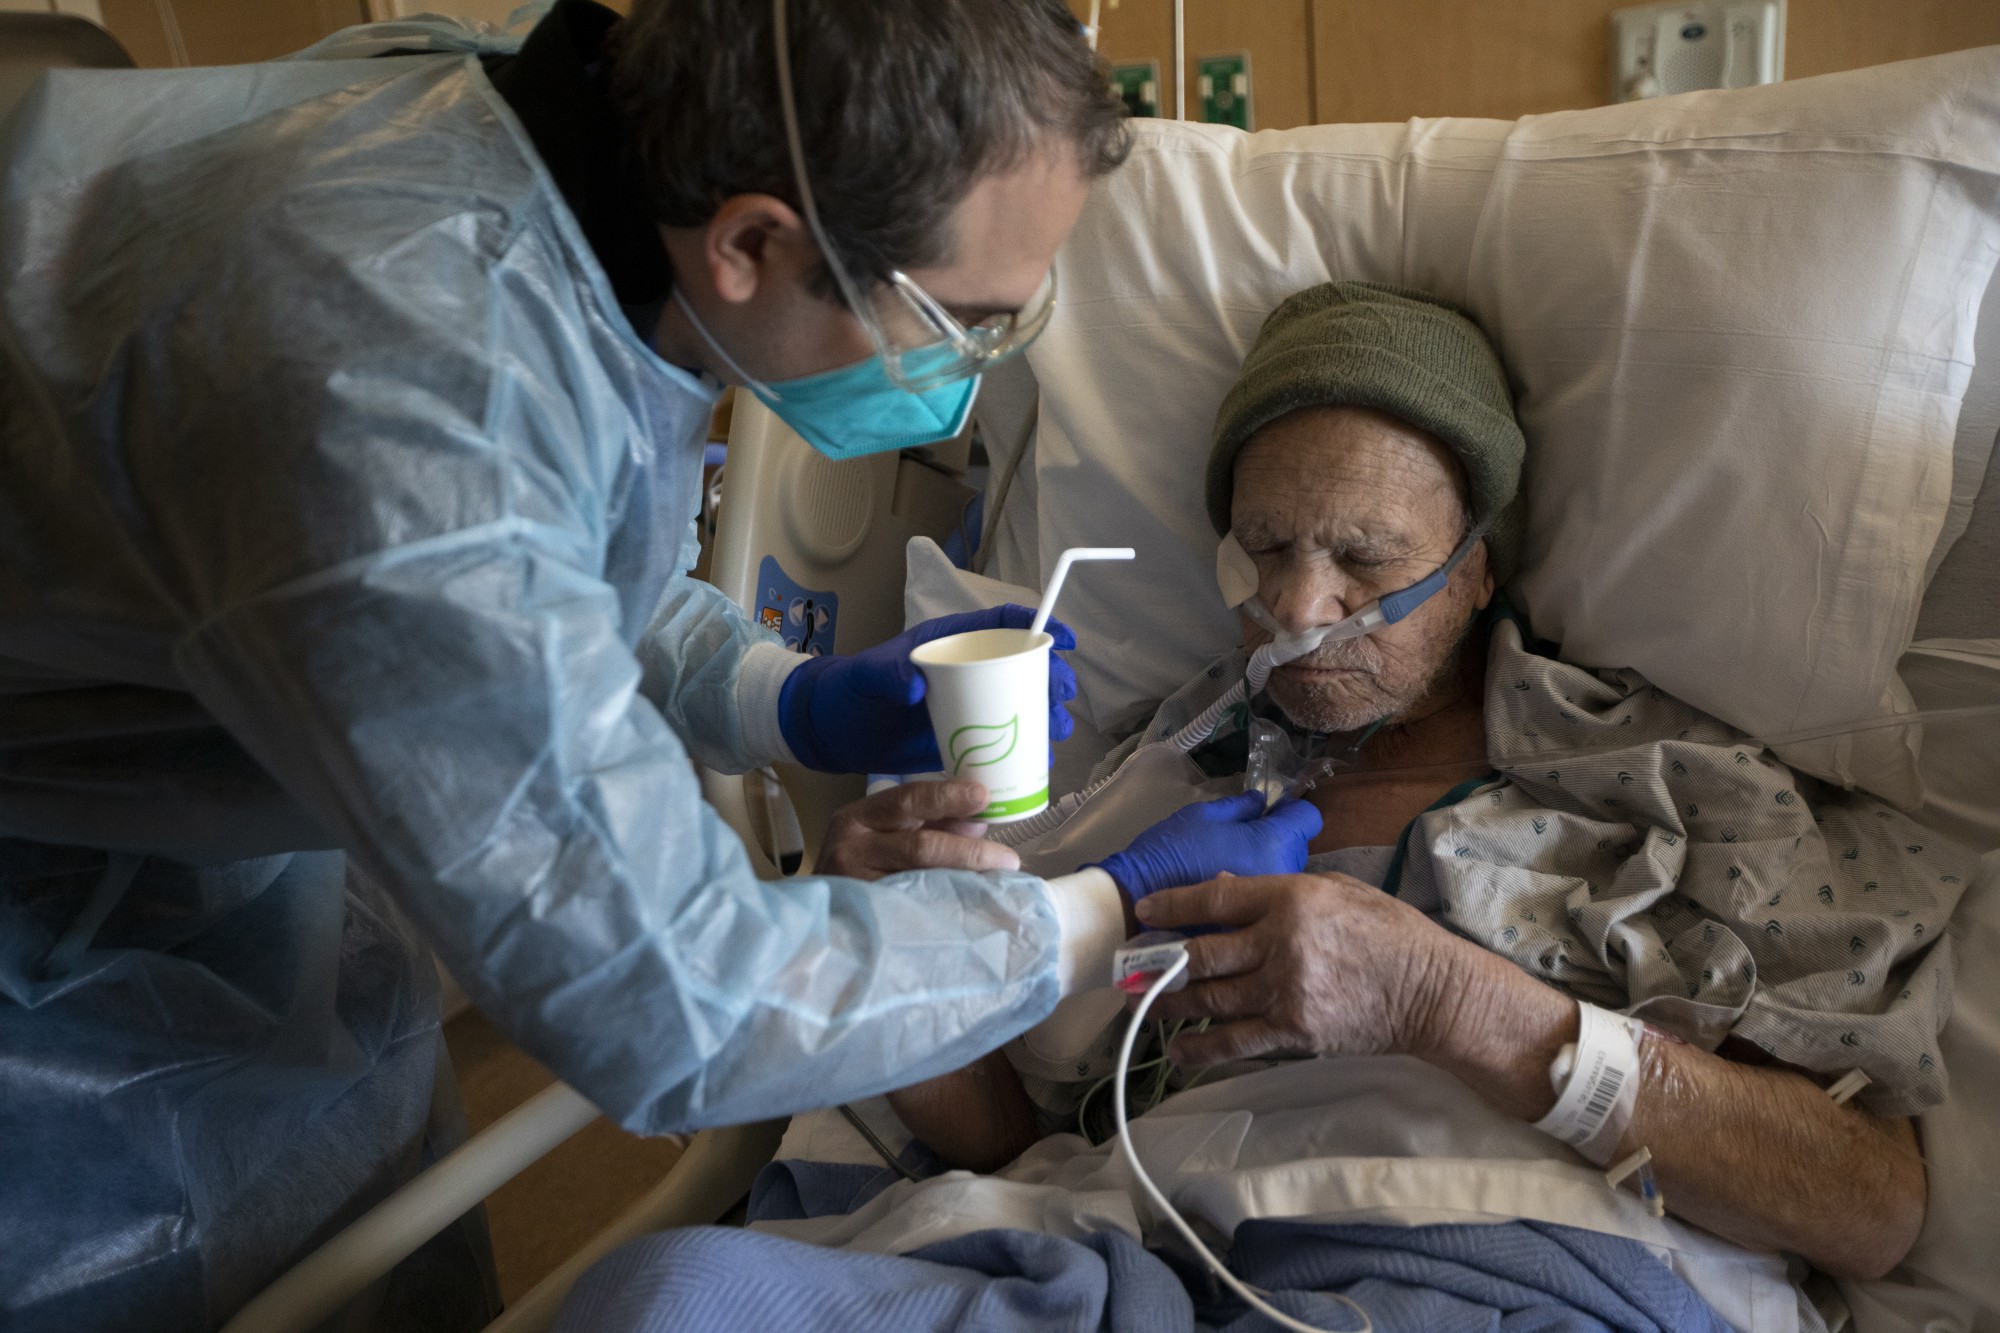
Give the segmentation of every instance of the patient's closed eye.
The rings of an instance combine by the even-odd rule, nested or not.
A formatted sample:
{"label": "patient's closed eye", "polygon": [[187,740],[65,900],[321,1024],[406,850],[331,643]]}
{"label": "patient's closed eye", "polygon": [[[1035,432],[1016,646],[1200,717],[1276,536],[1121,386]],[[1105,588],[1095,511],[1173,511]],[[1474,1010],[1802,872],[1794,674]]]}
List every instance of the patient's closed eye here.
{"label": "patient's closed eye", "polygon": [[1412,552],[1399,544],[1372,543],[1338,549],[1334,553],[1336,561],[1347,567],[1362,570],[1375,570],[1409,562],[1412,558]]}

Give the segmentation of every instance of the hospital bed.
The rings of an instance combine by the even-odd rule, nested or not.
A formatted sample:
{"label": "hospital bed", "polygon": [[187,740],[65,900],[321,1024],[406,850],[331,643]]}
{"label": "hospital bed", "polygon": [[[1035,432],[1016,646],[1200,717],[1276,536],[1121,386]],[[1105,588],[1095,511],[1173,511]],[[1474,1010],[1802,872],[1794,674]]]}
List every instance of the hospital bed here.
{"label": "hospital bed", "polygon": [[[1518,379],[1524,423],[1535,446],[1527,600],[1537,620],[1581,653],[1628,657],[1691,701],[1752,731],[1776,710],[1798,718],[1853,716],[1942,697],[2000,699],[2000,604],[1993,573],[2000,550],[2000,299],[1981,299],[2000,241],[2000,49],[1885,72],[1521,122],[1431,121],[1243,136],[1209,127],[1146,126],[1132,165],[1106,187],[1061,260],[1065,308],[1026,364],[993,378],[976,421],[992,469],[978,557],[999,584],[1035,588],[1062,547],[1117,538],[1141,548],[1139,568],[1088,582],[1064,608],[1082,638],[1081,745],[1114,731],[1229,640],[1220,609],[1155,591],[1205,587],[1211,542],[1197,496],[1208,414],[1275,298],[1333,275],[1405,282],[1458,299],[1486,323]],[[737,411],[714,550],[715,581],[800,646],[851,650],[900,628],[902,553],[912,537],[945,541],[971,524],[967,442],[924,453],[829,465],[753,403]],[[1831,536],[1806,571],[1772,567],[1759,576],[1775,587],[1794,574],[1838,586],[1849,601],[1806,605],[1758,627],[1776,656],[1723,673],[1686,668],[1730,660],[1744,629],[1696,619],[1602,541],[1684,543],[1718,502],[1697,483],[1721,462],[1698,447],[1730,420],[1787,441],[1848,401],[1832,386],[1859,381],[1872,394],[1865,480],[1842,504],[1902,504],[1908,519]],[[503,1119],[328,1243],[237,1314],[230,1331],[315,1328],[441,1227],[595,1117],[584,1098],[558,1085]],[[1900,310],[1900,323],[1830,335],[1840,312],[1785,291],[1772,299],[1767,327],[1702,326],[1706,273],[1773,275],[1772,257],[1713,249],[1722,225],[1662,238],[1669,202],[1700,196],[1700,165],[1737,146],[1789,163],[1793,177],[1747,191],[1769,243]],[[512,1330],[548,1328],[568,1287],[598,1256],[647,1229],[715,1221],[744,1194],[782,1129],[768,1124],[702,1132],[659,1186],[493,1325]],[[705,775],[704,788],[771,877],[812,860],[828,812],[860,791],[857,782],[788,770],[744,780]],[[1960,1025],[1989,1062],[1962,1077],[1961,1133],[1987,1132],[2000,1091],[2000,924],[1971,923],[1964,937],[1991,951],[1962,965]],[[1689,480],[1655,490],[1636,519],[1588,448],[1635,439],[1648,448],[1679,447]],[[1961,836],[2000,846],[2000,789],[1967,790],[1964,756],[1945,746],[1919,763],[1958,783],[1929,813]],[[1867,191],[1908,189],[1882,161],[1940,162],[1915,221],[1843,192],[1837,153],[1879,153]],[[1787,757],[1865,784],[1908,781],[1907,767],[1849,744]],[[2000,1172],[1990,1153],[1936,1188],[2000,1229],[1991,1183]],[[1799,374],[1806,391],[1745,398],[1731,368],[1779,385]],[[1819,489],[1844,483],[1835,461],[1799,456]],[[1559,208],[1535,194],[1554,164],[1568,167]],[[1594,227],[1589,202],[1606,197],[1637,209]],[[1806,324],[1833,352],[1776,346]],[[1936,113],[1940,81],[1957,90],[1953,122]],[[1674,310],[1634,310],[1649,281]],[[1845,357],[1812,376],[1790,354]],[[1844,268],[1874,244],[1879,277]],[[1592,290],[1550,281],[1555,256]],[[1878,566],[1883,587],[1855,586],[1855,570]],[[1843,235],[1807,225],[1828,208]],[[1748,686],[1733,698],[1710,675]],[[1696,355],[1727,339],[1728,356]]]}

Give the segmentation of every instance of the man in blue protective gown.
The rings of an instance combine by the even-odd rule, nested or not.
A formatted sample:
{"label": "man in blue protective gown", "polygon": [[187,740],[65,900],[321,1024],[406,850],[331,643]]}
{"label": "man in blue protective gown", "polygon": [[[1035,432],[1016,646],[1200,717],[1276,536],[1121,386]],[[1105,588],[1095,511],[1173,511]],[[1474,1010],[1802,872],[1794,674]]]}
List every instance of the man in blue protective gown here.
{"label": "man in blue protective gown", "polygon": [[[1216,873],[1297,870],[1316,816],[1215,819],[1194,834],[1150,834],[1117,879],[937,867],[883,879],[757,882],[733,833],[700,799],[690,759],[730,772],[789,758],[828,770],[914,772],[937,764],[909,648],[965,624],[930,624],[859,656],[802,661],[689,576],[704,429],[720,381],[742,384],[833,456],[922,444],[960,429],[984,366],[1025,346],[1050,310],[1049,265],[1093,178],[1123,155],[1116,102],[1058,0],[639,0],[632,18],[564,0],[519,44],[424,20],[351,30],[288,62],[213,70],[50,74],[0,126],[0,1145],[0,1326],[207,1329],[452,1140],[429,945],[509,1036],[632,1130],[651,1133],[762,1118],[901,1086],[958,1066],[1042,1018],[1065,990],[1096,983],[1134,895]],[[448,1329],[482,1321],[485,1294],[402,1274],[369,1324]],[[980,794],[957,787],[890,798],[888,830],[972,812]],[[994,853],[948,833],[888,855],[980,867]],[[476,1245],[446,1237],[428,1257],[446,1268]]]}

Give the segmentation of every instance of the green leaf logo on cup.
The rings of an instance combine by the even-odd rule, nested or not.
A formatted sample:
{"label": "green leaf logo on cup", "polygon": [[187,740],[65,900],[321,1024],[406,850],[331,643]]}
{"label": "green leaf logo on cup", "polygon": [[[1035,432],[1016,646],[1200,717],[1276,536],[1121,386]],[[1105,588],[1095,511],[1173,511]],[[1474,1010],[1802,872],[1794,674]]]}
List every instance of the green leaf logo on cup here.
{"label": "green leaf logo on cup", "polygon": [[[990,800],[978,818],[993,824],[1029,819],[1048,808],[1050,763],[1049,714],[1050,653],[1054,640],[1044,629],[1069,569],[1076,561],[1131,560],[1132,548],[1073,548],[1062,553],[1030,626],[1025,630],[998,627],[945,636],[914,647],[909,658],[926,679],[926,703],[941,757],[954,777],[976,768]],[[974,720],[1010,714],[1009,721],[999,724]]]}
{"label": "green leaf logo on cup", "polygon": [[966,767],[997,764],[1012,755],[1018,742],[1020,729],[1020,717],[1016,715],[1003,724],[962,726],[953,731],[949,740],[949,759],[952,776],[959,776]]}
{"label": "green leaf logo on cup", "polygon": [[998,627],[948,636],[915,647],[910,658],[927,680],[926,704],[938,744],[941,768],[950,776],[975,779],[987,788],[990,802],[977,818],[993,824],[1029,818],[1047,808],[1051,751],[1047,725],[1051,635]]}

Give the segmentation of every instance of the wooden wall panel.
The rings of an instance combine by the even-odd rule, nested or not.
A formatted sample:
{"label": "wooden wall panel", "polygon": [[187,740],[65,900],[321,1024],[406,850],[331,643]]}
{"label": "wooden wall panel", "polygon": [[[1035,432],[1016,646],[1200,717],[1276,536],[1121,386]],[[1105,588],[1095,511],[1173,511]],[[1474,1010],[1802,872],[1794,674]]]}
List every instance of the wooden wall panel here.
{"label": "wooden wall panel", "polygon": [[1786,76],[1797,78],[2000,43],[2000,0],[1788,0]]}
{"label": "wooden wall panel", "polygon": [[1525,114],[1602,104],[1606,98],[1610,14],[1623,0],[1511,0],[1503,4],[1480,0],[1313,0],[1318,119],[1324,122],[1400,121],[1415,116],[1460,116],[1511,119]]}
{"label": "wooden wall panel", "polygon": [[285,3],[273,3],[269,0],[174,0],[173,9],[178,15],[192,65],[230,64],[272,59],[303,48],[341,28],[366,21],[361,0],[289,0]]}
{"label": "wooden wall panel", "polygon": [[158,8],[153,0],[99,0],[105,25],[141,68],[167,67],[175,64]]}
{"label": "wooden wall panel", "polygon": [[[1610,13],[1626,0],[1195,0],[1187,0],[1188,57],[1240,49],[1251,51],[1258,128],[1283,128],[1314,121],[1376,121],[1440,115],[1512,117],[1530,113],[1601,104],[1606,98]],[[1789,0],[1786,73],[1794,78],[2000,42],[2000,0]],[[275,58],[367,17],[366,0],[100,0],[106,24],[143,67],[175,63],[161,14],[175,17],[190,64],[217,64]],[[1156,58],[1163,70],[1162,106],[1171,112],[1171,0],[1105,0],[1100,48],[1112,60]],[[403,9],[457,9],[503,20],[519,0],[401,0]],[[1079,16],[1088,11],[1088,0],[1070,0]]]}
{"label": "wooden wall panel", "polygon": [[189,65],[219,65],[273,59],[303,48],[341,28],[367,21],[363,0],[173,0],[164,6],[152,0],[100,0],[106,25],[143,68],[178,64],[166,24],[175,24]]}
{"label": "wooden wall panel", "polygon": [[[1414,116],[1480,116],[1510,119],[1521,115],[1603,104],[1608,99],[1609,14],[1632,0],[1506,0],[1312,0],[1316,118],[1325,122],[1395,121]],[[2000,42],[2000,0],[1788,0],[1786,75],[1796,78]]]}

